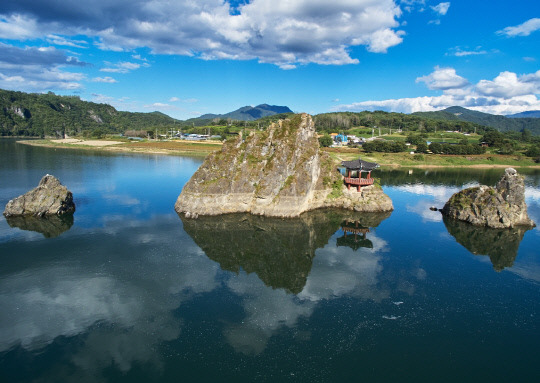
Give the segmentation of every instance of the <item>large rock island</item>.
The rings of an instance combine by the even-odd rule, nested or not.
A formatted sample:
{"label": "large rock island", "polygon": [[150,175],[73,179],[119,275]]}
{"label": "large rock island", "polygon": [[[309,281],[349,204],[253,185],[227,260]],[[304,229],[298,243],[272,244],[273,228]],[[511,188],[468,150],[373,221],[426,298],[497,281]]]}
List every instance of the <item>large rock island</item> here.
{"label": "large rock island", "polygon": [[311,115],[303,114],[273,124],[264,131],[252,131],[246,138],[241,134],[235,139],[231,139],[223,145],[222,150],[209,155],[201,166],[184,187],[175,205],[175,210],[189,217],[196,217],[200,215],[217,215],[229,213],[251,213],[257,215],[280,217],[295,217],[306,211],[326,207],[338,207],[358,211],[381,212],[394,210],[390,198],[376,185],[362,186],[360,191],[347,189],[340,174],[336,168],[336,164],[328,154],[319,150],[319,144]]}
{"label": "large rock island", "polygon": [[511,168],[507,168],[501,180],[497,183],[496,187],[491,187],[484,185],[465,189],[453,195],[441,210],[442,214],[451,218],[467,222],[476,225],[485,226],[493,228],[512,228],[518,226],[532,227],[536,224],[528,217],[524,193],[525,189],[523,176],[519,175],[515,169]]}

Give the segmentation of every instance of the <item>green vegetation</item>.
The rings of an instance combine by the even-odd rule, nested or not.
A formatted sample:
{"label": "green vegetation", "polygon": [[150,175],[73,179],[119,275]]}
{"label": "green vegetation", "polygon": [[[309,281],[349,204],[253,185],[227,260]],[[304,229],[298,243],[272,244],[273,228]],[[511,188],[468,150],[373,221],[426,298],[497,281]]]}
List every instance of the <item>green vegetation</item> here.
{"label": "green vegetation", "polygon": [[375,152],[383,152],[396,153],[406,151],[407,147],[404,142],[398,141],[374,140],[375,141],[366,142],[363,146],[363,150],[368,153]]}
{"label": "green vegetation", "polygon": [[411,132],[433,132],[456,131],[464,133],[484,133],[485,126],[465,121],[454,120],[432,119],[413,114],[391,113],[380,111],[371,112],[364,111],[359,113],[347,112],[327,113],[314,116],[315,125],[319,131],[329,133],[335,132],[336,133],[341,132],[368,137],[374,134],[379,135],[379,128],[381,134],[389,134],[396,131]]}
{"label": "green vegetation", "polygon": [[332,183],[332,191],[328,194],[327,198],[331,199],[335,199],[338,198],[343,195],[343,181],[340,179],[336,180]]}
{"label": "green vegetation", "polygon": [[517,132],[521,132],[525,129],[536,135],[540,135],[540,119],[536,118],[510,118],[503,116],[484,113],[475,111],[460,107],[451,107],[441,111],[431,112],[418,112],[411,115],[430,120],[454,122],[467,122],[473,124],[490,127],[503,132],[510,131]]}
{"label": "green vegetation", "polygon": [[159,112],[147,113],[138,113],[120,112],[109,105],[82,101],[78,96],[58,96],[51,92],[44,94],[31,94],[20,92],[0,90],[0,136],[61,136],[65,134],[99,138],[111,133],[122,133],[128,129],[149,129],[160,128],[164,130],[175,125],[176,120]]}
{"label": "green vegetation", "polygon": [[321,147],[328,147],[332,145],[333,143],[333,141],[330,135],[326,134],[325,135],[319,138],[319,143]]}

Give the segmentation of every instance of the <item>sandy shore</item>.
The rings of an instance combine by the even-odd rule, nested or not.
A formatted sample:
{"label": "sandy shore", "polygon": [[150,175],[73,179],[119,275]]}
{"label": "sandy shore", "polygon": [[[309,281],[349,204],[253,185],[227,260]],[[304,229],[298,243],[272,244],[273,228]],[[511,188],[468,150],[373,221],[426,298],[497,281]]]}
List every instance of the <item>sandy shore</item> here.
{"label": "sandy shore", "polygon": [[142,143],[138,142],[95,140],[87,140],[72,138],[57,140],[22,140],[16,142],[25,145],[65,149],[73,149],[96,150],[110,152],[122,152],[146,154],[174,155],[189,156],[205,156],[214,151],[220,149],[222,144],[219,142],[197,143],[177,141],[173,142],[146,142]]}
{"label": "sandy shore", "polygon": [[112,146],[113,145],[123,144],[126,142],[114,141],[91,140],[83,140],[71,138],[65,138],[67,139],[54,140],[50,140],[52,143],[67,144],[82,145],[96,147]]}

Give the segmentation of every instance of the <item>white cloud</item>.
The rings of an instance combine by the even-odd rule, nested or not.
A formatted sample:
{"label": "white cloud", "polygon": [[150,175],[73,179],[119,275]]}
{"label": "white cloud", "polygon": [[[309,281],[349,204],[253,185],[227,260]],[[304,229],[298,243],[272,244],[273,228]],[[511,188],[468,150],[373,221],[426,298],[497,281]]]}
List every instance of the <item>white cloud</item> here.
{"label": "white cloud", "polygon": [[116,73],[120,73],[124,74],[129,72],[133,70],[139,69],[141,66],[141,64],[128,62],[120,62],[115,64],[109,63],[105,64],[109,66],[108,67],[100,69],[101,72]]}
{"label": "white cloud", "polygon": [[52,34],[47,36],[47,41],[52,44],[56,45],[67,46],[75,48],[84,48],[84,49],[88,48],[88,44],[86,41],[82,40],[72,40],[68,38],[61,36]]}
{"label": "white cloud", "polygon": [[457,47],[450,49],[450,52],[446,54],[458,57],[462,57],[478,55],[484,55],[488,53],[489,52],[483,49],[479,46],[474,49],[465,49],[465,50],[459,47]]}
{"label": "white cloud", "polygon": [[32,47],[20,48],[6,44],[0,43],[0,88],[33,92],[37,91],[39,92],[54,89],[71,90],[83,88],[79,82],[86,78],[83,73],[65,71],[65,67],[81,67],[87,64],[78,60],[77,58],[68,56],[64,52],[52,47]]}
{"label": "white cloud", "polygon": [[45,31],[40,31],[35,19],[23,16],[19,14],[13,14],[6,17],[0,16],[0,38],[10,40],[23,40],[35,38],[39,36]]}
{"label": "white cloud", "polygon": [[515,26],[511,26],[507,27],[502,30],[498,31],[497,34],[504,35],[509,37],[522,36],[528,36],[532,33],[540,29],[540,18],[533,18],[519,25]]}
{"label": "white cloud", "polygon": [[144,105],[144,108],[155,110],[173,110],[178,109],[176,106],[164,103],[156,102],[155,103]]}
{"label": "white cloud", "polygon": [[108,77],[97,77],[92,79],[93,82],[110,83],[117,83],[118,81],[111,77],[106,76]]}
{"label": "white cloud", "polygon": [[357,64],[358,60],[350,56],[350,48],[363,45],[371,52],[383,53],[403,41],[403,32],[399,30],[400,7],[392,0],[336,0],[331,2],[320,0],[253,0],[231,9],[229,3],[221,0],[200,0],[196,2],[172,2],[164,0],[155,0],[150,2],[120,0],[113,2],[102,0],[95,0],[92,4],[71,2],[61,3],[51,0],[41,0],[39,8],[20,1],[13,4],[0,25],[0,37],[7,36],[11,38],[26,39],[52,35],[71,36],[83,34],[96,39],[99,48],[117,51],[127,51],[146,46],[154,53],[194,56],[206,59],[258,60],[262,62],[275,64],[284,69],[290,69],[299,64],[316,63],[326,65]]}
{"label": "white cloud", "polygon": [[494,80],[481,80],[476,84],[471,84],[465,79],[457,74],[453,68],[442,68],[436,67],[434,72],[429,75],[417,78],[417,82],[425,82],[430,89],[441,90],[443,94],[438,96],[426,96],[422,97],[364,101],[335,106],[332,111],[341,111],[381,110],[408,113],[420,111],[436,111],[452,106],[460,106],[487,113],[498,114],[510,114],[522,112],[528,110],[540,110],[540,101],[537,96],[540,92],[540,71],[519,76],[511,72],[502,72]]}
{"label": "white cloud", "polygon": [[524,96],[537,93],[540,93],[540,70],[535,73],[518,77],[515,73],[506,71],[501,73],[492,81],[486,80],[482,80],[477,84],[476,89],[480,95],[490,96],[508,99],[518,96]]}
{"label": "white cloud", "polygon": [[169,102],[177,102],[181,100],[177,97],[171,97],[169,100]]}
{"label": "white cloud", "polygon": [[451,68],[445,68],[435,67],[435,71],[429,75],[416,78],[416,82],[424,82],[429,89],[434,90],[442,90],[457,89],[462,88],[468,85],[468,81],[464,78],[456,74],[455,69]]}
{"label": "white cloud", "polygon": [[447,13],[450,6],[450,2],[442,2],[435,6],[431,6],[431,9],[440,15],[444,16]]}

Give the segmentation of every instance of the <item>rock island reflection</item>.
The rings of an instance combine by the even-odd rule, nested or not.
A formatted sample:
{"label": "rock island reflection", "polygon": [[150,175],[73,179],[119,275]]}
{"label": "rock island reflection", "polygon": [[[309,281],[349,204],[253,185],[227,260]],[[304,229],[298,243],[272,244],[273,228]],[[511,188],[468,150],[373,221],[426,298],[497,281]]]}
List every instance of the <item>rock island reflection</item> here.
{"label": "rock island reflection", "polygon": [[[324,247],[335,232],[347,222],[369,229],[378,226],[382,221],[390,216],[391,212],[381,213],[358,213],[340,210],[318,210],[306,213],[295,219],[272,218],[247,214],[232,214],[210,217],[201,216],[196,219],[190,219],[180,214],[185,230],[209,258],[219,263],[223,270],[239,273],[241,268],[248,273],[255,273],[266,285],[275,289],[282,288],[291,293],[298,294],[303,290],[310,272],[316,249]],[[365,239],[365,244],[370,243],[369,239]]]}
{"label": "rock island reflection", "polygon": [[443,221],[448,231],[456,240],[460,244],[473,254],[478,255],[488,255],[494,269],[499,272],[508,267],[512,266],[517,255],[520,244],[526,231],[531,229],[525,226],[517,226],[511,229],[497,229],[474,225],[449,218],[443,216]]}

